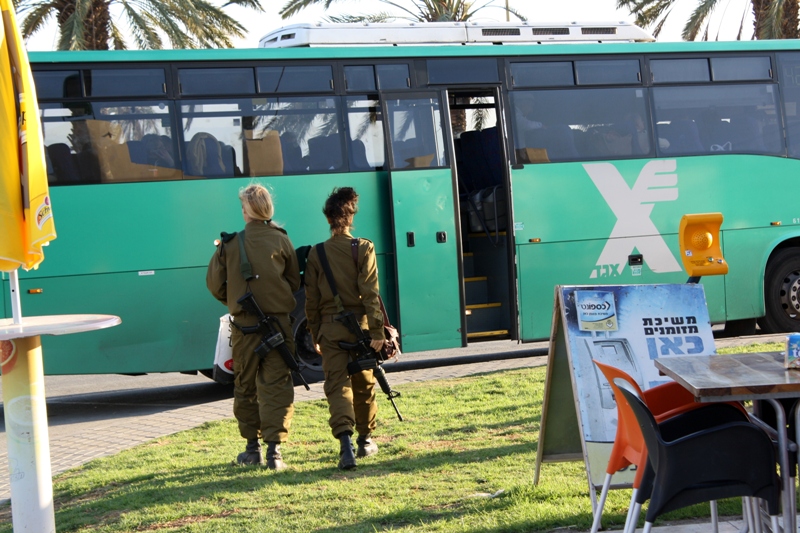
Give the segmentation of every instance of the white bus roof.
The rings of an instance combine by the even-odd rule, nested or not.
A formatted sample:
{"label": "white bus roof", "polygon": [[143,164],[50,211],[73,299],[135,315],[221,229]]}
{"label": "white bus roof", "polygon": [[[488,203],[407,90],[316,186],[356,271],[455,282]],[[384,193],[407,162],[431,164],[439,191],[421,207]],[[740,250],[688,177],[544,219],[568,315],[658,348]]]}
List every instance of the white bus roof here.
{"label": "white bus roof", "polygon": [[576,23],[560,24],[556,23],[462,22],[407,22],[403,23],[307,23],[291,25],[274,30],[260,39],[259,47],[266,48],[388,45],[392,46],[415,45],[436,45],[515,44],[536,44],[580,42],[653,42],[655,38],[640,28],[628,22],[598,23]]}

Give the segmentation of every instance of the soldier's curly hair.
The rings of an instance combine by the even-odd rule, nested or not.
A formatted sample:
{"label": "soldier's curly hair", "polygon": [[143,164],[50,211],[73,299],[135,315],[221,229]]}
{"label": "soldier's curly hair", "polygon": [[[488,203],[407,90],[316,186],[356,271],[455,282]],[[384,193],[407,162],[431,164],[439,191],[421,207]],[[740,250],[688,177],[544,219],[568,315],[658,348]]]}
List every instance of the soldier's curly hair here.
{"label": "soldier's curly hair", "polygon": [[353,187],[340,187],[334,189],[325,202],[323,209],[323,214],[329,219],[331,234],[341,234],[352,226],[353,218],[358,210],[358,195]]}

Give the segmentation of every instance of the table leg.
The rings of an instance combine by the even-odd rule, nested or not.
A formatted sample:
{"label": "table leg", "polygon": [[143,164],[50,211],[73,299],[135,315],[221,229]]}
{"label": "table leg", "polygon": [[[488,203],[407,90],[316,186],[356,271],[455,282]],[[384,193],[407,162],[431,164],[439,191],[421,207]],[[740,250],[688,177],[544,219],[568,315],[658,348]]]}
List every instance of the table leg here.
{"label": "table leg", "polygon": [[40,336],[7,341],[3,341],[2,385],[12,506],[12,521],[15,531],[55,532],[55,527],[48,429],[46,411],[42,355]]}
{"label": "table leg", "polygon": [[779,460],[781,475],[781,480],[783,485],[782,496],[782,510],[784,530],[787,531],[796,532],[796,517],[792,513],[794,506],[790,499],[794,493],[792,485],[793,479],[789,474],[789,468],[786,417],[783,405],[777,399],[766,399],[774,408],[776,416],[776,429],[778,436]]}

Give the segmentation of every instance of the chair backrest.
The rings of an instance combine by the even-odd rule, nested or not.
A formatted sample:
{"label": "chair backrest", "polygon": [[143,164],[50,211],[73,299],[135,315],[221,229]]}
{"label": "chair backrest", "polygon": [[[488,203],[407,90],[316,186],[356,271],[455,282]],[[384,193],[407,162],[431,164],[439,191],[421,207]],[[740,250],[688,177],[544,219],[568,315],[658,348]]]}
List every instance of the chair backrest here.
{"label": "chair backrest", "polygon": [[701,141],[697,126],[693,121],[687,120],[676,120],[668,125],[659,125],[658,128],[659,137],[663,137],[669,142],[669,146],[662,151],[668,154],[701,154],[707,152]]}
{"label": "chair backrest", "polygon": [[68,145],[64,143],[55,143],[47,146],[47,153],[50,158],[53,171],[58,182],[62,183],[71,182],[77,182],[82,181],[76,160]]}
{"label": "chair backrest", "polygon": [[342,168],[342,154],[341,137],[337,132],[327,136],[318,136],[308,140],[309,158],[309,171],[315,171],[338,170]]}
{"label": "chair backrest", "polygon": [[624,397],[620,393],[618,387],[615,383],[617,379],[625,381],[632,388],[641,394],[641,390],[631,376],[619,369],[593,359],[594,364],[600,369],[610,385],[616,400],[618,415],[617,430],[614,443],[606,472],[612,474],[627,466],[634,464],[638,466],[634,487],[638,487],[643,473],[647,455],[647,451],[637,419]]}
{"label": "chair backrest", "polygon": [[634,386],[624,378],[618,377],[613,379],[613,383],[619,393],[617,400],[619,405],[620,399],[624,399],[628,407],[632,412],[635,417],[643,439],[649,454],[649,460],[652,462],[654,470],[657,469],[659,447],[662,441],[656,420],[651,412],[645,403],[639,388]]}
{"label": "chair backrest", "polygon": [[578,155],[572,130],[567,125],[553,125],[546,128],[531,129],[525,133],[525,146],[528,148],[538,148],[547,150],[547,156],[549,161],[559,161],[572,160],[576,159]]}
{"label": "chair backrest", "polygon": [[375,168],[368,162],[366,155],[366,149],[364,143],[359,139],[352,139],[349,144],[349,152],[348,152],[351,171],[372,170]]}
{"label": "chair backrest", "polygon": [[283,132],[280,136],[283,164],[283,173],[289,173],[300,172],[304,170],[303,163],[303,158],[302,151],[295,135],[289,132]]}

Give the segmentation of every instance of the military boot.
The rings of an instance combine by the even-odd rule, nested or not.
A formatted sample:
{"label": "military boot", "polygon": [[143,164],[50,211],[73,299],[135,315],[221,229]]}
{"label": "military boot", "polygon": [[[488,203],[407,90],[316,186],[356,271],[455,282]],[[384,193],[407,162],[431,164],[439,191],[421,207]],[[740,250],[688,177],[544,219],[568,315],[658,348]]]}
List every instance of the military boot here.
{"label": "military boot", "polygon": [[350,470],[357,467],[356,460],[351,439],[351,433],[347,432],[343,432],[337,436],[340,442],[340,453],[339,451],[340,458],[338,468],[342,470]]}
{"label": "military boot", "polygon": [[286,464],[283,462],[279,442],[267,442],[266,462],[267,468],[275,470],[282,470],[286,468]]}
{"label": "military boot", "polygon": [[239,454],[236,461],[240,465],[264,465],[264,460],[262,454],[262,449],[258,438],[251,439],[247,439],[247,445],[245,451]]}
{"label": "military boot", "polygon": [[372,439],[370,433],[365,435],[360,435],[357,439],[357,450],[356,455],[358,458],[362,458],[370,456],[376,454],[378,451],[378,445]]}

